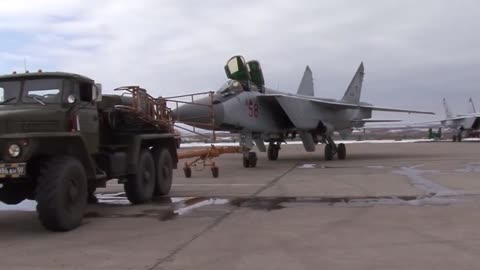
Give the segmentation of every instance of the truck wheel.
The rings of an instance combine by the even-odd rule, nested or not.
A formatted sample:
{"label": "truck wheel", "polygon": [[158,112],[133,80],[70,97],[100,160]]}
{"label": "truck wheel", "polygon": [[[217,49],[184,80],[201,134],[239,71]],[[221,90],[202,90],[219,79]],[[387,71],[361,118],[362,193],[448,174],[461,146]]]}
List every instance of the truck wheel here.
{"label": "truck wheel", "polygon": [[0,201],[8,205],[14,205],[18,204],[24,200],[26,199],[28,194],[26,189],[23,185],[17,184],[5,184],[0,190]]}
{"label": "truck wheel", "polygon": [[87,186],[87,182],[85,170],[81,162],[71,157],[53,158],[44,164],[44,167],[40,169],[40,174],[37,179],[37,188],[36,192],[37,210],[40,220],[44,227],[53,231],[68,231],[80,226],[86,206]]}
{"label": "truck wheel", "polygon": [[155,166],[154,160],[151,153],[147,150],[143,150],[140,155],[137,166],[135,174],[127,176],[127,181],[124,185],[124,189],[126,193],[128,200],[133,204],[141,204],[151,200],[152,199],[155,186]]}
{"label": "truck wheel", "polygon": [[162,196],[166,195],[170,192],[172,183],[173,165],[173,161],[169,151],[167,149],[163,149],[155,152],[156,170],[156,181],[154,195],[158,196]]}

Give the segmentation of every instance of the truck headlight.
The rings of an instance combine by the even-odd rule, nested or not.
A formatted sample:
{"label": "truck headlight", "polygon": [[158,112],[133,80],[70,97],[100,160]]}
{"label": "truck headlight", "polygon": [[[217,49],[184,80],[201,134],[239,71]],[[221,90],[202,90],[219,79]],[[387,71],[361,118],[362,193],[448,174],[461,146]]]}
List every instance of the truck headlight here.
{"label": "truck headlight", "polygon": [[20,157],[21,151],[21,147],[19,145],[15,144],[11,144],[8,149],[9,155],[14,158],[18,157],[19,155]]}

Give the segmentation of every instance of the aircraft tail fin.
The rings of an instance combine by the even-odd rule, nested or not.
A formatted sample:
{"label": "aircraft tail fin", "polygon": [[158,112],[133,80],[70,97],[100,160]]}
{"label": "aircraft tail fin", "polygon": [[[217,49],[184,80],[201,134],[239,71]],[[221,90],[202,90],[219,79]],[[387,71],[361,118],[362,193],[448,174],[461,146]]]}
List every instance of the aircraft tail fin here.
{"label": "aircraft tail fin", "polygon": [[445,111],[446,118],[449,119],[453,118],[454,117],[452,112],[449,107],[445,98],[443,98],[443,103]]}
{"label": "aircraft tail fin", "polygon": [[476,113],[476,109],[472,98],[470,96],[468,103],[469,101],[468,112],[468,113],[472,114]]}
{"label": "aircraft tail fin", "polygon": [[314,96],[314,92],[313,79],[312,72],[308,65],[305,70],[301,81],[298,89],[297,94],[307,96]]}
{"label": "aircraft tail fin", "polygon": [[363,81],[364,73],[364,67],[363,62],[362,62],[359,67],[345,93],[342,99],[342,101],[349,103],[356,104],[360,103],[361,90]]}

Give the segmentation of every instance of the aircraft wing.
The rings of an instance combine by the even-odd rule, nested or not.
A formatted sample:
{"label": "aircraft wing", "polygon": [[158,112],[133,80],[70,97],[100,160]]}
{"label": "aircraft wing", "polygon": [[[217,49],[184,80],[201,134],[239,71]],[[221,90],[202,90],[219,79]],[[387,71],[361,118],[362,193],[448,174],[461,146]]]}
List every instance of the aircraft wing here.
{"label": "aircraft wing", "polygon": [[396,112],[410,113],[421,114],[426,114],[433,115],[436,113],[432,112],[422,111],[411,110],[401,109],[389,108],[370,106],[369,105],[363,106],[361,105],[357,107],[368,109],[370,109],[376,111]]}
{"label": "aircraft wing", "polygon": [[332,109],[368,109],[376,111],[399,112],[407,113],[424,114],[428,114],[433,115],[436,113],[431,112],[401,109],[377,107],[370,105],[345,103],[332,100],[310,98],[302,96],[295,96],[279,94],[267,94],[262,96],[265,97],[288,98],[307,100],[316,104],[331,108]]}

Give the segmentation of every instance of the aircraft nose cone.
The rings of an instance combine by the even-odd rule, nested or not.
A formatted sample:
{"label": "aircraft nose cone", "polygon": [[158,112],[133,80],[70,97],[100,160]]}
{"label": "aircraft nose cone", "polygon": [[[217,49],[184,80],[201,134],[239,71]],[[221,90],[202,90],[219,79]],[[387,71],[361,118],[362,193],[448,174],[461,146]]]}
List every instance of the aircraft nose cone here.
{"label": "aircraft nose cone", "polygon": [[181,105],[176,109],[172,110],[172,116],[175,121],[186,124],[192,126],[205,129],[213,129],[213,122],[215,122],[215,128],[220,124],[223,118],[223,105],[220,103],[214,104],[212,105],[210,96],[205,98],[199,99],[192,103],[185,104]]}

